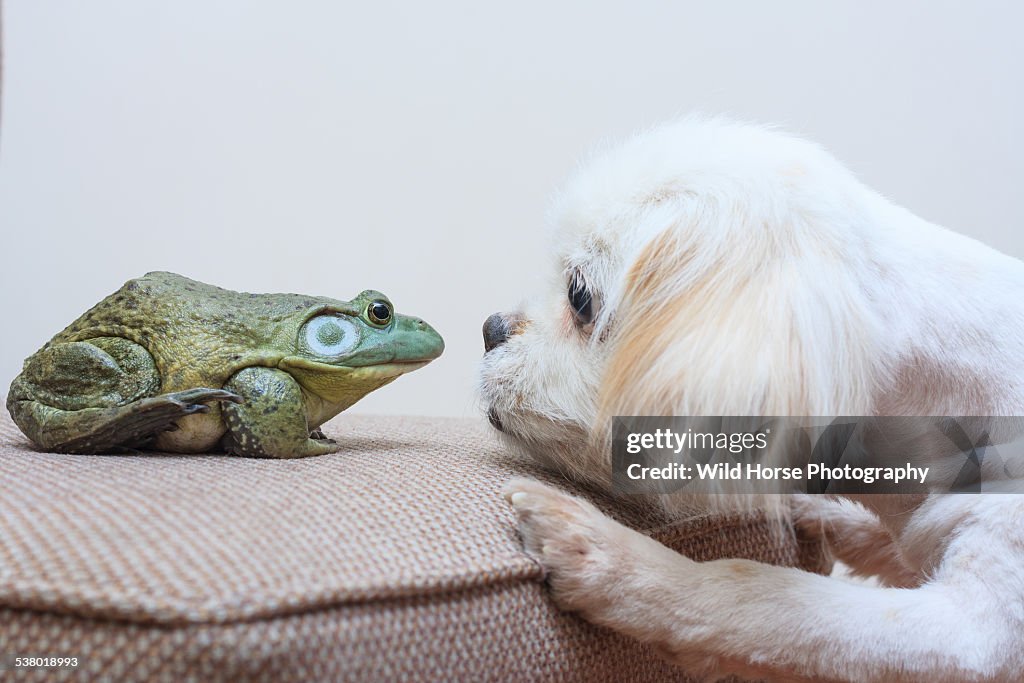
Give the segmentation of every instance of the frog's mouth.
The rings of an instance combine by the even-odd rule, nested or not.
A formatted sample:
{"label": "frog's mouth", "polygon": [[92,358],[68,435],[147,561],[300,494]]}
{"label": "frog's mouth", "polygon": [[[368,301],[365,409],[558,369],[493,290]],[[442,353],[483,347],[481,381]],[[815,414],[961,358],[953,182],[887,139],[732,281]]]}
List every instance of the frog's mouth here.
{"label": "frog's mouth", "polygon": [[343,409],[354,403],[367,394],[393,381],[402,375],[425,366],[431,360],[392,361],[362,366],[338,366],[301,357],[288,357],[281,360],[278,367],[292,376],[306,390]]}
{"label": "frog's mouth", "polygon": [[330,364],[299,356],[289,356],[280,361],[278,367],[283,370],[290,373],[294,370],[330,374],[337,374],[351,377],[368,376],[379,374],[403,374],[420,368],[428,364],[432,359],[393,360],[365,365],[349,365],[349,366]]}

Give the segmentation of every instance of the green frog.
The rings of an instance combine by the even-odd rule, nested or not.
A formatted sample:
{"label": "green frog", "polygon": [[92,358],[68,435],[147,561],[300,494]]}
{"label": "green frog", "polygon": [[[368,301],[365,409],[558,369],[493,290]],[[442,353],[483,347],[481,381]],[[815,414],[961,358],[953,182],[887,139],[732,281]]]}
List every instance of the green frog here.
{"label": "green frog", "polygon": [[341,447],[317,428],[369,393],[439,357],[445,347],[441,336],[422,319],[396,314],[388,297],[367,289],[351,301],[292,294],[250,294],[226,290],[167,272],[154,272],[131,281],[93,307],[25,361],[22,372],[12,383],[6,404],[16,424],[36,445],[59,453],[95,453],[144,448],[183,453],[223,452],[250,457],[293,458],[336,452]]}

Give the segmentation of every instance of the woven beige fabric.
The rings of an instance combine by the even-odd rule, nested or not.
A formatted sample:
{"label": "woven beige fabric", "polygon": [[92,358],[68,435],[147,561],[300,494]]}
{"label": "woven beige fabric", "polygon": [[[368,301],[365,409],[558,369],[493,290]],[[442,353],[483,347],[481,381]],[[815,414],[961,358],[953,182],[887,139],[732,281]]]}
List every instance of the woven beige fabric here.
{"label": "woven beige fabric", "polygon": [[[680,675],[642,646],[557,611],[547,597],[540,568],[521,551],[510,510],[500,495],[501,484],[516,474],[555,479],[503,452],[481,420],[339,416],[325,431],[345,444],[343,453],[291,461],[171,455],[76,456],[35,452],[5,414],[0,420],[0,653],[80,656],[79,669],[0,673],[18,680],[547,680],[674,680]],[[704,518],[674,523],[599,499],[598,505],[696,559],[732,556],[818,569],[822,560],[816,549],[772,536],[756,517]]]}

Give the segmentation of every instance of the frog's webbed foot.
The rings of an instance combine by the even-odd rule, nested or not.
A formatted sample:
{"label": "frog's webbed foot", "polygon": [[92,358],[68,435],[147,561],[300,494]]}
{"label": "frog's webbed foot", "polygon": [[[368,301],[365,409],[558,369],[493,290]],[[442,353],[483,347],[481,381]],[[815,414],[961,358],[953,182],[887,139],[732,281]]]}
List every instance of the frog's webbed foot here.
{"label": "frog's webbed foot", "polygon": [[208,402],[241,400],[239,396],[223,390],[203,388],[156,396],[160,386],[160,375],[151,354],[139,344],[120,337],[102,337],[83,341],[51,344],[27,359],[22,372],[13,382],[7,404],[16,423],[30,439],[45,449],[73,453],[93,453],[108,452],[117,448],[141,446],[161,432],[177,428],[175,421],[190,414],[209,411]]}
{"label": "frog's webbed foot", "polygon": [[245,398],[241,405],[225,405],[223,415],[228,431],[222,439],[222,446],[229,453],[251,457],[296,458],[337,452],[341,447],[334,441],[327,438],[318,430],[311,431],[308,426],[302,391],[295,379],[286,372],[274,368],[250,367],[237,372],[224,386]]}
{"label": "frog's webbed foot", "polygon": [[122,412],[115,418],[109,421],[106,427],[118,445],[129,449],[146,444],[161,433],[178,430],[177,420],[198,413],[206,413],[211,410],[210,403],[216,402],[229,403],[238,403],[243,400],[240,396],[224,389],[195,388],[142,399],[122,408]]}
{"label": "frog's webbed foot", "polygon": [[[330,437],[326,436],[320,428],[316,428],[309,433],[309,438],[323,444],[337,446],[338,442]],[[340,449],[339,445],[338,449]]]}
{"label": "frog's webbed foot", "polygon": [[225,389],[196,388],[157,396],[153,399],[164,399],[180,407],[185,414],[205,413],[210,411],[209,402],[222,402],[241,403],[245,400],[237,394]]}
{"label": "frog's webbed foot", "polygon": [[335,446],[335,451],[340,450],[341,447],[339,446],[337,441],[325,435],[321,428],[316,428],[309,433],[309,438],[319,444],[324,445]]}
{"label": "frog's webbed foot", "polygon": [[53,451],[71,453],[99,453],[121,448],[133,448],[144,445],[160,433],[177,429],[176,421],[186,416],[209,411],[208,402],[218,401],[235,403],[243,399],[235,394],[219,389],[199,388],[185,391],[144,398],[123,406],[66,411],[34,401],[23,401],[11,411],[44,427],[38,432],[45,436],[36,440],[43,447]]}

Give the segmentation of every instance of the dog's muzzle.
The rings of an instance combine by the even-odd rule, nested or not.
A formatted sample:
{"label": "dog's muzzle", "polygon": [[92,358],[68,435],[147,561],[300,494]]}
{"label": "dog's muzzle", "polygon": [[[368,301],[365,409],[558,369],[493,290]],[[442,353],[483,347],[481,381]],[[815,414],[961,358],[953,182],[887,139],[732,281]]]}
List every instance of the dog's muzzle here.
{"label": "dog's muzzle", "polygon": [[[520,330],[524,322],[523,316],[516,314],[507,315],[502,313],[494,313],[485,320],[482,329],[485,354],[506,343],[511,336]],[[491,407],[488,411],[488,419],[491,425],[499,431],[505,431],[495,408]]]}

